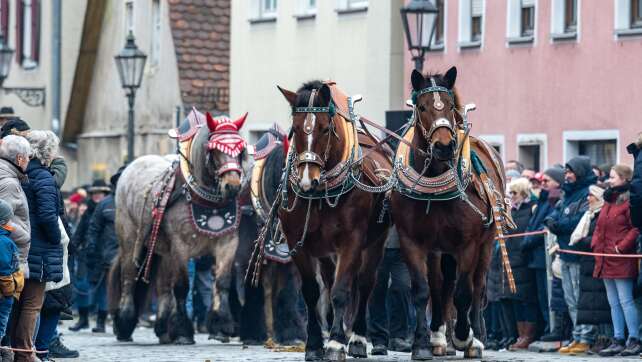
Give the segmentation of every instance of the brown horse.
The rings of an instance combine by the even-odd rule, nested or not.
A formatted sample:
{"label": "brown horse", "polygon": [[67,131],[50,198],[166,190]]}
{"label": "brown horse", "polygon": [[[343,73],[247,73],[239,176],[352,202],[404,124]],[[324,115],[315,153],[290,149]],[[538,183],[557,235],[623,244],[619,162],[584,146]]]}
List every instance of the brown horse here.
{"label": "brown horse", "polygon": [[[314,81],[303,85],[296,93],[278,87],[292,108],[292,138],[289,155],[286,165],[285,190],[278,216],[293,258],[302,278],[302,291],[308,311],[306,353],[305,360],[344,360],[346,356],[345,346],[347,339],[343,324],[352,325],[352,332],[347,354],[357,357],[366,357],[366,307],[374,282],[376,268],[381,258],[389,224],[388,220],[380,218],[385,194],[365,191],[370,186],[380,186],[389,175],[392,167],[390,160],[374,140],[357,133],[353,122],[352,103],[334,84]],[[317,273],[320,259],[328,260],[332,256],[336,256],[336,271],[326,287],[330,288],[333,317],[329,340],[325,352],[317,307],[320,294]],[[346,314],[355,305],[353,325]],[[354,164],[362,150],[365,156],[360,164]],[[325,263],[321,263],[320,268],[325,268]]]}
{"label": "brown horse", "polygon": [[399,181],[391,198],[392,216],[399,232],[401,249],[410,270],[415,307],[419,317],[424,315],[430,291],[432,309],[431,336],[427,332],[426,318],[418,318],[412,352],[412,359],[423,360],[432,358],[431,343],[443,353],[446,346],[444,314],[454,299],[457,317],[452,341],[456,349],[465,351],[465,357],[480,357],[483,349],[481,306],[485,292],[486,276],[491,254],[491,247],[496,234],[495,215],[490,211],[492,202],[505,213],[503,169],[495,150],[482,141],[468,136],[466,115],[462,115],[458,96],[454,88],[457,72],[453,66],[447,73],[425,76],[415,70],[411,77],[415,110],[414,119],[404,138],[412,143],[412,147],[401,145],[397,152],[398,174]]}

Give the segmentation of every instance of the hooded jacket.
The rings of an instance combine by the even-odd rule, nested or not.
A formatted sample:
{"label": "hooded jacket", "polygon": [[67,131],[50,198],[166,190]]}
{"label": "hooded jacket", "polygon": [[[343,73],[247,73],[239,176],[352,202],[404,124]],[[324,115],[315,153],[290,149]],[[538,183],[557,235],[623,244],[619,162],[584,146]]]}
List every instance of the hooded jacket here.
{"label": "hooded jacket", "polygon": [[634,143],[627,147],[627,149],[634,158],[634,168],[633,177],[630,183],[630,212],[632,225],[642,231],[642,153],[640,150],[639,146]]}
{"label": "hooded jacket", "polygon": [[106,197],[97,205],[90,222],[87,234],[87,244],[86,248],[88,265],[93,265],[89,272],[89,277],[91,281],[98,281],[102,273],[111,266],[118,252],[119,245],[115,229],[115,207],[113,193]]}
{"label": "hooded jacket", "polygon": [[[561,249],[572,250],[582,250],[578,244],[569,247],[570,237],[585,212],[588,208],[588,202],[587,198],[589,191],[589,186],[596,183],[597,179],[591,168],[590,158],[585,156],[577,156],[568,161],[566,167],[572,171],[576,177],[576,181],[572,183],[566,182],[562,185],[563,195],[561,202],[559,202],[552,214],[546,220],[546,224],[550,231],[557,236],[557,241]],[[561,260],[567,262],[579,262],[579,256],[571,254],[561,253]]]}
{"label": "hooded jacket", "polygon": [[10,161],[0,158],[0,198],[9,203],[13,207],[14,216],[11,220],[14,230],[11,236],[19,251],[19,260],[21,265],[21,269],[25,272],[27,271],[27,257],[29,252],[31,235],[30,234],[30,223],[28,202],[24,192],[20,184],[20,180],[26,177],[20,169]]}

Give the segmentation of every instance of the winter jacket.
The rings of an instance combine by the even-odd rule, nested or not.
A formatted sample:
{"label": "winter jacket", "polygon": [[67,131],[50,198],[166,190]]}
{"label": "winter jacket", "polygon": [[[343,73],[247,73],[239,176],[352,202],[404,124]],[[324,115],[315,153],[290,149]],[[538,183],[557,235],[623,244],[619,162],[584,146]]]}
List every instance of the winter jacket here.
{"label": "winter jacket", "polygon": [[97,204],[90,199],[86,203],[87,207],[80,219],[71,238],[71,242],[70,244],[72,252],[77,258],[82,260],[86,259],[86,251],[87,232],[89,228],[90,223]]}
{"label": "winter jacket", "polygon": [[[579,156],[571,159],[567,164],[567,168],[570,168],[576,174],[576,181],[572,183],[567,182],[562,186],[563,196],[561,201],[550,216],[546,218],[545,222],[550,231],[557,236],[557,241],[561,250],[579,250],[578,244],[569,247],[570,237],[584,213],[588,208],[588,187],[596,182],[597,178],[591,168],[590,159],[585,156]],[[579,256],[572,254],[562,253],[560,257],[562,261],[569,262],[579,262]]]}
{"label": "winter jacket", "polygon": [[[606,200],[599,217],[595,231],[593,235],[591,246],[594,252],[598,253],[617,254],[634,254],[637,250],[636,240],[640,231],[631,224],[629,204],[629,193],[625,192],[618,195],[613,200]],[[638,259],[606,257],[595,257],[596,263],[593,275],[596,278],[608,279],[631,278],[636,278],[638,273]]]}
{"label": "winter jacket", "polygon": [[633,177],[630,183],[630,212],[632,225],[642,231],[642,152],[640,152],[640,148],[635,144],[631,144],[627,148],[630,154],[632,154],[634,158],[634,168]]}
{"label": "winter jacket", "polygon": [[[527,302],[536,302],[536,282],[534,270],[528,268],[528,261],[522,245],[522,238],[515,238],[507,239],[506,244],[509,260],[517,289],[517,293],[511,293],[507,278],[503,278],[503,297],[508,299],[519,300]],[[512,208],[511,215],[518,228],[512,230],[510,234],[514,234],[523,233],[526,229],[533,214],[534,203],[530,201],[521,204],[518,209]]]}
{"label": "winter jacket", "polygon": [[111,265],[118,252],[118,241],[115,230],[115,208],[113,195],[111,194],[106,197],[97,205],[90,222],[87,234],[87,257],[88,265],[92,266],[89,271],[89,277],[90,281],[98,281],[102,275]]}
{"label": "winter jacket", "polygon": [[61,234],[58,220],[60,213],[59,191],[49,170],[37,159],[32,159],[29,163],[26,173],[29,181],[23,182],[22,186],[28,201],[31,226],[31,245],[28,256],[29,272],[29,279],[59,282],[63,277],[63,251],[61,243]]}
{"label": "winter jacket", "polygon": [[27,270],[27,258],[29,251],[31,236],[29,213],[29,208],[26,196],[20,184],[21,179],[27,178],[22,171],[13,163],[7,160],[0,158],[0,198],[12,205],[14,216],[11,220],[13,231],[11,235],[12,239],[18,248],[20,255],[19,259],[21,264],[21,268],[25,273]]}
{"label": "winter jacket", "polygon": [[0,226],[0,297],[9,297],[13,296],[18,297],[24,284],[24,279],[19,267],[19,253],[17,247],[10,237],[10,233],[11,232]]}
{"label": "winter jacket", "polygon": [[[560,190],[554,190],[550,192],[546,190],[541,190],[535,211],[529,222],[526,232],[542,231],[545,227],[544,221],[554,210],[556,204],[559,200],[560,194]],[[538,269],[546,269],[545,242],[545,235],[531,235],[523,237],[522,244],[522,248],[525,252],[529,268]]]}
{"label": "winter jacket", "polygon": [[46,292],[43,304],[41,311],[44,314],[49,314],[58,313],[71,307],[73,300],[72,290],[72,286],[73,285],[69,284],[63,287]]}
{"label": "winter jacket", "polygon": [[564,296],[564,293],[562,284],[562,280],[560,278],[552,277],[551,290],[550,309],[555,312],[562,313],[567,313],[568,309]]}
{"label": "winter jacket", "polygon": [[68,170],[67,164],[62,157],[58,157],[53,159],[49,167],[50,170],[54,178],[56,185],[59,189],[62,188],[67,176]]}
{"label": "winter jacket", "polygon": [[[611,313],[603,281],[599,279],[593,278],[593,272],[595,265],[595,258],[591,256],[581,256],[579,260],[580,264],[580,280],[579,284],[580,288],[579,298],[577,308],[578,312],[578,324],[590,324],[594,325],[611,323]],[[591,221],[588,235],[577,243],[583,251],[591,251],[590,245],[596,226],[600,214],[596,214]]]}

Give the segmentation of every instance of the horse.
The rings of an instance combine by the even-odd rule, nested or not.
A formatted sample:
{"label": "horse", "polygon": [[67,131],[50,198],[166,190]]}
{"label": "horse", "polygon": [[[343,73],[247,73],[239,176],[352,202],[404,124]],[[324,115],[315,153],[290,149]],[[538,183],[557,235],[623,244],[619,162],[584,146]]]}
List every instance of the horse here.
{"label": "horse", "polygon": [[207,322],[210,335],[231,335],[234,331],[228,300],[231,280],[230,274],[238,241],[237,229],[240,218],[240,208],[236,199],[242,180],[242,160],[246,143],[238,134],[248,114],[233,121],[226,117],[213,118],[208,112],[205,116],[194,108],[180,127],[169,132],[169,137],[177,139],[179,159],[173,162],[163,157],[152,155],[140,157],[127,166],[119,179],[116,194],[116,229],[120,242],[119,254],[110,272],[110,307],[114,322],[114,332],[120,341],[130,340],[149,291],[149,282],[154,282],[157,299],[157,318],[153,328],[161,343],[193,344],[194,329],[186,314],[185,304],[189,286],[187,267],[188,259],[210,253],[215,257],[215,280],[212,308]]}
{"label": "horse", "polygon": [[480,358],[483,350],[483,324],[481,309],[485,292],[486,275],[490,261],[492,242],[511,221],[506,210],[510,210],[503,196],[505,187],[503,166],[496,151],[482,140],[469,136],[470,126],[467,121],[467,113],[473,106],[463,110],[455,86],[457,69],[453,66],[444,74],[433,74],[425,77],[418,71],[413,71],[411,77],[414,112],[412,122],[403,137],[411,146],[401,143],[396,153],[395,172],[398,180],[391,197],[392,217],[399,234],[401,251],[410,270],[415,309],[418,316],[424,316],[429,295],[433,309],[429,336],[425,318],[418,318],[412,352],[412,360],[431,360],[433,353],[430,344],[435,348],[435,354],[443,355],[446,350],[446,328],[444,315],[449,312],[449,306],[454,303],[457,315],[452,341],[457,350],[464,351],[465,358]]}
{"label": "horse", "polygon": [[[285,236],[293,260],[301,276],[302,290],[308,313],[305,360],[345,360],[347,343],[347,354],[356,357],[366,357],[366,305],[374,284],[375,272],[382,255],[390,218],[383,217],[386,185],[392,169],[392,163],[382,146],[369,136],[357,131],[353,109],[354,101],[340,90],[334,82],[312,81],[304,84],[295,92],[278,87],[292,109],[291,140],[278,202],[271,207],[276,211],[280,228]],[[317,270],[326,271],[321,274],[330,293],[333,316],[329,339],[325,351],[317,305],[320,295]],[[344,328],[344,322],[349,328],[352,324],[352,334],[348,342]],[[332,275],[326,270],[336,270]],[[353,320],[348,319],[348,314],[353,315]]]}

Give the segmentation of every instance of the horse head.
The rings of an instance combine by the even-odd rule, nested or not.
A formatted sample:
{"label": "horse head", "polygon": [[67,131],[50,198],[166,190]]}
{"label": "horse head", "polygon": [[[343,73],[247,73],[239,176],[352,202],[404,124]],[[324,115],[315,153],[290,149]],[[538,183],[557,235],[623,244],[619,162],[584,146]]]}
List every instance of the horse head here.
{"label": "horse head", "polygon": [[[241,186],[243,170],[242,167],[242,158],[246,145],[246,141],[240,136],[239,131],[243,125],[247,117],[247,113],[234,121],[224,116],[213,118],[210,113],[206,113],[206,123],[207,127],[202,127],[202,148],[196,147],[191,148],[193,153],[201,153],[204,157],[205,166],[201,173],[201,178],[206,178],[218,186],[218,193],[225,199],[236,196]],[[194,155],[197,160],[198,155]]]}
{"label": "horse head", "polygon": [[453,66],[444,74],[435,74],[424,77],[418,70],[412,70],[411,81],[413,89],[412,98],[414,104],[417,130],[428,144],[428,150],[437,160],[444,161],[452,160],[455,156],[455,151],[457,147],[457,126],[460,121],[459,110],[460,106],[458,97],[454,88],[458,70]]}
{"label": "horse head", "polygon": [[335,107],[329,86],[319,81],[313,81],[305,84],[295,93],[277,86],[292,108],[292,128],[294,147],[297,154],[295,161],[300,188],[306,192],[316,188],[321,184],[322,172],[328,169],[334,163],[338,162],[335,153],[341,152],[340,141],[335,130]]}

